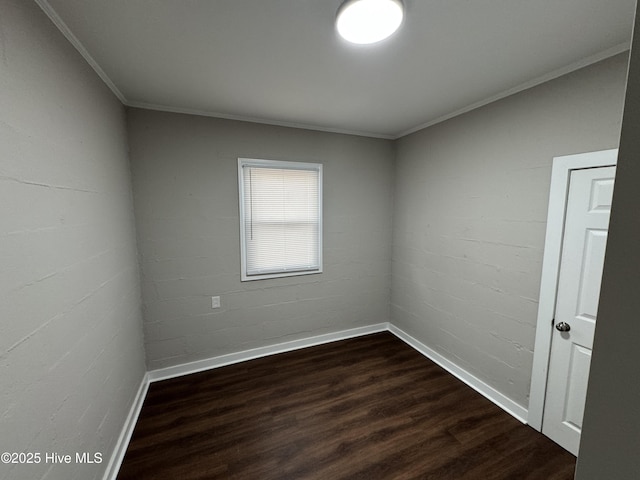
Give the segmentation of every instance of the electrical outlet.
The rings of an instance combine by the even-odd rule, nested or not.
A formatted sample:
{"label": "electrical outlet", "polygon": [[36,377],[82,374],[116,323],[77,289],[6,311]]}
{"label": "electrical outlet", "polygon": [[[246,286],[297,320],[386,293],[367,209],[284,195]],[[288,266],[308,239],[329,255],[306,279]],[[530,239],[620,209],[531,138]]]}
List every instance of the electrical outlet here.
{"label": "electrical outlet", "polygon": [[211,305],[212,309],[215,309],[220,308],[221,304],[220,300],[220,296],[212,296],[211,299]]}

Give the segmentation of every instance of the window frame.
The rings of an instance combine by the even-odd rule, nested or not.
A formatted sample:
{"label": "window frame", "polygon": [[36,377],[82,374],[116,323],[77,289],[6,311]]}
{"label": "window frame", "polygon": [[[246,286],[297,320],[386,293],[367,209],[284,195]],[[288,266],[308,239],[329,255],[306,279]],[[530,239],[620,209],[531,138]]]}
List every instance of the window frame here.
{"label": "window frame", "polygon": [[[241,282],[306,275],[318,274],[323,272],[323,167],[322,163],[299,162],[246,158],[238,158],[238,186],[240,237]],[[296,270],[257,274],[247,274],[247,252],[245,220],[245,207],[244,170],[245,166],[263,168],[316,171],[318,172],[318,237],[317,241],[318,251],[318,267],[311,270]]]}

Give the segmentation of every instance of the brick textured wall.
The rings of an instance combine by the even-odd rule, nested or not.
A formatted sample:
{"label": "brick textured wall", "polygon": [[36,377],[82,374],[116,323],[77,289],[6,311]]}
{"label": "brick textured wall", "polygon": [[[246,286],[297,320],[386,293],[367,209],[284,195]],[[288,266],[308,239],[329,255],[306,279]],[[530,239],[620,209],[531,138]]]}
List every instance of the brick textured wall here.
{"label": "brick textured wall", "polygon": [[552,161],[554,156],[615,148],[619,138],[627,59],[623,54],[398,140],[392,264],[392,322],[447,358],[526,408],[530,383]]}
{"label": "brick textured wall", "polygon": [[[43,460],[39,465],[0,465],[0,479],[86,479],[101,478],[142,378],[145,369],[131,187],[123,107],[35,3],[21,0],[0,0],[0,231],[0,452],[42,452]],[[44,463],[44,452],[67,454],[78,452],[103,453],[103,464],[55,465]]]}
{"label": "brick textured wall", "polygon": [[[186,115],[131,109],[128,116],[145,315],[145,337],[148,366],[151,370],[191,361],[341,330],[388,321],[390,292],[390,256],[393,166],[393,145],[390,141]],[[238,157],[323,163],[324,189],[324,270],[323,274],[246,282],[240,282],[240,252],[237,168]],[[220,295],[222,308],[211,310],[211,295]]]}

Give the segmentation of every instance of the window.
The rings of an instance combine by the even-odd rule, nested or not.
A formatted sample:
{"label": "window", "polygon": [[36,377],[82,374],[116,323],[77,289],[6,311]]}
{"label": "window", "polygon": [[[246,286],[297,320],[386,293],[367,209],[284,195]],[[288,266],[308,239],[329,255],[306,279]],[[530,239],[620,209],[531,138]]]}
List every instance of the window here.
{"label": "window", "polygon": [[322,272],[322,164],[274,161],[239,158],[238,163],[242,281],[318,273]]}

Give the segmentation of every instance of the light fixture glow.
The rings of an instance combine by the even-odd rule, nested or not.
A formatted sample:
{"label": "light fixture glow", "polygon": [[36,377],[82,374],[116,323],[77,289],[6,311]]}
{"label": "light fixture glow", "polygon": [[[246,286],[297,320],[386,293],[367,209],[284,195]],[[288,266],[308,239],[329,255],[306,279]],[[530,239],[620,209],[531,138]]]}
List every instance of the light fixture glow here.
{"label": "light fixture glow", "polygon": [[404,13],[403,5],[401,0],[347,0],[342,4],[337,13],[336,26],[338,33],[349,42],[360,44],[371,44],[387,38],[397,30],[403,21]]}

